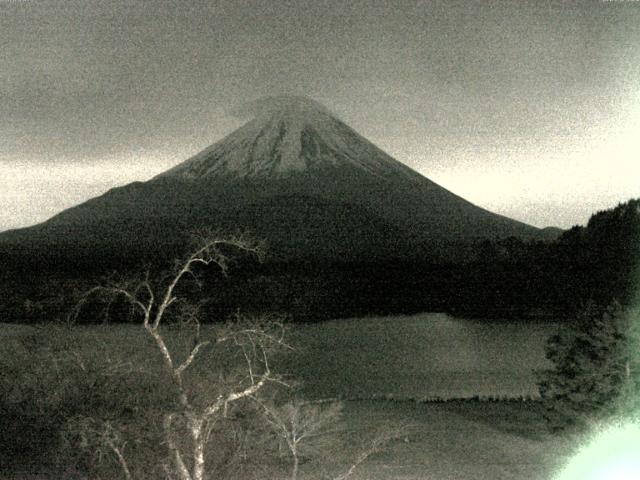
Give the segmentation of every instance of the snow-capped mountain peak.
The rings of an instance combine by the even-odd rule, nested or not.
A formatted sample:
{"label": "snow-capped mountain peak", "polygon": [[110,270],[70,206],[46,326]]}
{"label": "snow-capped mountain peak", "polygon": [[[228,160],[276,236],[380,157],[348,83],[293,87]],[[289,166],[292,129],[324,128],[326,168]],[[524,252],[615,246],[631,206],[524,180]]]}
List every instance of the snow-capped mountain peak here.
{"label": "snow-capped mountain peak", "polygon": [[305,97],[282,96],[265,99],[254,104],[255,118],[226,137],[170,170],[161,175],[193,179],[223,177],[259,178],[264,177],[282,177],[298,173],[348,167],[363,170],[376,175],[384,176],[391,175],[415,178],[416,173],[392,158],[338,119],[327,109],[317,102]]}

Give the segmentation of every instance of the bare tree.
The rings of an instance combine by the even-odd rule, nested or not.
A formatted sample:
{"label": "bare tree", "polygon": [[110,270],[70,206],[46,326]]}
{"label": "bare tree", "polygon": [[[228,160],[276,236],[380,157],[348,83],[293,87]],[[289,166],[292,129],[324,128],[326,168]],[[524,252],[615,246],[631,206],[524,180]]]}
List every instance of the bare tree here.
{"label": "bare tree", "polygon": [[[167,275],[155,275],[147,271],[136,280],[114,281],[93,288],[84,294],[71,313],[70,319],[77,320],[85,303],[95,295],[106,302],[106,317],[113,302],[121,298],[141,320],[144,331],[157,352],[162,371],[170,378],[175,398],[170,407],[163,408],[157,425],[168,453],[167,460],[163,465],[167,480],[204,480],[212,475],[214,468],[211,462],[214,452],[222,458],[222,445],[212,441],[222,431],[234,436],[238,433],[229,422],[230,408],[244,400],[255,404],[272,431],[284,444],[291,459],[291,480],[298,480],[301,460],[317,458],[335,446],[339,436],[342,404],[338,402],[321,403],[289,400],[278,405],[265,399],[265,387],[273,383],[288,386],[271,371],[270,358],[275,350],[292,348],[284,342],[284,325],[278,317],[247,318],[237,315],[222,326],[202,327],[200,306],[191,302],[184,287],[193,280],[199,287],[198,272],[202,267],[216,267],[223,275],[227,275],[230,262],[229,248],[261,257],[261,246],[243,236],[225,238],[209,234],[201,237],[190,255],[175,264],[174,269]],[[84,416],[76,419],[72,427],[87,447],[94,445],[101,454],[110,453],[119,465],[125,479],[132,480],[136,471],[127,461],[125,454],[126,443],[124,432],[112,421]],[[324,476],[334,480],[346,480],[372,455],[384,448],[390,441],[406,434],[406,426],[382,427],[369,442],[365,442],[342,473]],[[240,368],[227,375],[214,366],[239,361]],[[244,438],[229,449],[232,455],[243,456],[247,446]],[[175,333],[168,335],[170,325],[177,320],[180,325],[180,335],[186,332],[186,338]],[[119,371],[127,366],[118,364]],[[82,358],[77,359],[82,369]]]}
{"label": "bare tree", "polygon": [[[299,476],[299,468],[302,460],[310,458],[316,459],[336,446],[339,436],[346,432],[343,426],[342,419],[343,403],[335,401],[317,401],[313,402],[297,400],[289,401],[281,405],[258,401],[264,413],[264,418],[278,437],[283,440],[289,452],[292,461],[290,479],[297,480]],[[352,476],[358,468],[373,455],[385,449],[392,440],[407,436],[412,427],[407,424],[394,425],[382,425],[376,430],[368,441],[363,441],[353,459],[344,469],[341,473],[331,475],[326,473],[322,476],[330,480],[346,480]],[[357,436],[362,437],[362,431]]]}
{"label": "bare tree", "polygon": [[[180,285],[187,277],[196,279],[196,268],[215,266],[226,276],[229,266],[229,256],[224,252],[231,248],[258,256],[262,253],[259,244],[241,236],[226,238],[209,235],[199,238],[198,245],[190,255],[176,264],[172,273],[157,282],[148,272],[138,281],[114,282],[93,288],[85,294],[71,315],[76,319],[84,302],[93,295],[100,295],[111,300],[116,297],[122,297],[142,319],[143,328],[159,351],[165,373],[171,378],[176,392],[176,409],[164,414],[163,421],[164,439],[171,458],[166,466],[167,477],[183,480],[205,480],[207,470],[206,448],[216,421],[226,415],[230,406],[240,400],[254,398],[270,382],[279,381],[270,369],[269,355],[274,348],[285,347],[283,323],[276,318],[249,319],[238,316],[221,328],[217,328],[211,338],[203,339],[198,308],[178,293]],[[213,392],[208,390],[206,395],[199,395],[187,384],[186,375],[205,351],[225,344],[230,345],[239,351],[244,364],[244,373]],[[176,347],[171,347],[164,329],[170,310],[183,322],[190,324],[191,345],[181,355]],[[112,440],[117,437],[110,428],[109,435],[98,435],[99,439],[108,440],[108,445],[118,458],[126,478],[130,479],[131,475],[121,448]],[[176,434],[178,422],[188,433],[190,440],[187,445]]]}
{"label": "bare tree", "polygon": [[290,480],[297,480],[300,462],[302,458],[317,456],[333,444],[335,440],[335,435],[338,431],[341,413],[343,406],[341,402],[332,402],[326,405],[315,402],[306,402],[298,400],[290,401],[281,405],[269,404],[257,400],[262,408],[266,422],[270,425],[276,436],[283,441],[291,457],[292,463]]}
{"label": "bare tree", "polygon": [[79,443],[80,447],[91,450],[96,457],[100,460],[106,453],[112,454],[120,467],[126,480],[133,480],[132,474],[125,456],[126,441],[123,438],[121,431],[109,421],[104,421],[89,417],[78,417],[68,422],[66,434],[76,434],[79,438]]}
{"label": "bare tree", "polygon": [[351,477],[358,468],[373,455],[386,449],[391,441],[396,440],[402,437],[406,437],[411,428],[411,425],[402,425],[390,426],[388,425],[378,428],[373,437],[367,444],[366,442],[349,466],[340,474],[329,477],[333,480],[346,480]]}

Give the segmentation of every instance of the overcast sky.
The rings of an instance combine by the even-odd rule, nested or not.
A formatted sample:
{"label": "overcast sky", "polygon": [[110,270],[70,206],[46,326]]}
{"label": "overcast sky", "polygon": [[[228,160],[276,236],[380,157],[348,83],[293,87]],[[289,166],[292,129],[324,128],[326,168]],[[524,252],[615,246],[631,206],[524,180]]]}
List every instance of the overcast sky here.
{"label": "overcast sky", "polygon": [[304,1],[222,1],[0,0],[0,230],[32,224],[117,185],[146,179],[183,160],[227,134],[243,122],[229,114],[248,100],[285,93],[303,94],[315,98],[388,153],[452,191],[485,208],[539,226],[555,225],[565,227],[586,222],[590,213],[640,195],[640,1],[383,1],[308,0]]}

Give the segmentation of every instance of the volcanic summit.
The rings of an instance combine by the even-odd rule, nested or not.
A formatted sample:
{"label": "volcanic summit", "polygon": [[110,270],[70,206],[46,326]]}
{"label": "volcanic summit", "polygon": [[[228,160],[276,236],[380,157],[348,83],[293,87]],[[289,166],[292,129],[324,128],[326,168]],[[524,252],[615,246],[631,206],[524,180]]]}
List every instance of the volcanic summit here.
{"label": "volcanic summit", "polygon": [[187,179],[226,177],[249,178],[280,178],[301,172],[320,173],[327,170],[345,168],[360,170],[383,178],[391,176],[417,179],[416,173],[401,163],[393,159],[334,116],[323,105],[304,97],[271,97],[258,106],[259,112],[255,118],[219,142],[207,148],[195,156],[161,175],[165,177],[174,176]]}

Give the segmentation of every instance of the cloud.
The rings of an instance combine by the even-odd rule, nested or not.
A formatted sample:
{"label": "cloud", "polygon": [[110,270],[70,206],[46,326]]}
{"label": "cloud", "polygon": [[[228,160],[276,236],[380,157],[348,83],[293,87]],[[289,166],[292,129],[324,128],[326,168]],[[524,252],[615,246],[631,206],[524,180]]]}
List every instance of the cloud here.
{"label": "cloud", "polygon": [[243,103],[228,110],[227,114],[236,118],[244,120],[248,120],[260,116],[279,110],[292,107],[299,107],[303,108],[308,107],[329,111],[322,104],[307,96],[291,94],[292,95],[285,95],[267,96],[263,97]]}

